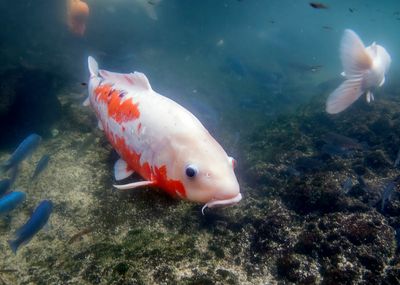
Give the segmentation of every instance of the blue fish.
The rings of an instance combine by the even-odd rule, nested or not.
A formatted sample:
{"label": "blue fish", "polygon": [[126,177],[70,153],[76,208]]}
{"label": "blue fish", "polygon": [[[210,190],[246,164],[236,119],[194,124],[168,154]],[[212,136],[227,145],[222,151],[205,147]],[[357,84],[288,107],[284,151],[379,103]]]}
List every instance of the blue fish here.
{"label": "blue fish", "polygon": [[14,209],[25,200],[26,196],[25,192],[16,191],[15,192],[11,192],[6,195],[0,199],[0,216],[5,214],[13,210]]}
{"label": "blue fish", "polygon": [[46,154],[41,157],[41,158],[38,162],[36,166],[35,170],[31,178],[31,180],[32,180],[36,179],[39,174],[46,168],[50,159],[50,156]]}
{"label": "blue fish", "polygon": [[0,173],[8,171],[11,167],[16,167],[28,156],[36,149],[39,144],[41,140],[40,136],[36,134],[31,134],[26,138],[22,141],[18,147],[11,156],[4,164],[0,166]]}
{"label": "blue fish", "polygon": [[53,207],[53,203],[49,200],[43,200],[37,207],[28,221],[20,228],[16,231],[14,240],[9,240],[8,242],[12,250],[15,254],[20,246],[29,242],[33,237],[47,222],[51,214]]}

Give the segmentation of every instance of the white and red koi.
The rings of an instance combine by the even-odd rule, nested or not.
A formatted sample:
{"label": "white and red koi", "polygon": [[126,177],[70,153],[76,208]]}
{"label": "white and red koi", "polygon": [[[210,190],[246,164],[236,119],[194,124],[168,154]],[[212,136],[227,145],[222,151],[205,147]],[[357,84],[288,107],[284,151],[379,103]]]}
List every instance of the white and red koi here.
{"label": "white and red koi", "polygon": [[142,73],[136,72],[128,74],[121,74],[98,69],[97,62],[90,56],[88,60],[90,74],[89,91],[89,96],[85,103],[92,106],[99,120],[99,126],[105,133],[109,141],[121,157],[115,165],[114,170],[116,180],[121,180],[136,172],[145,180],[124,185],[114,185],[119,189],[131,189],[139,187],[152,185],[162,189],[172,196],[200,203],[205,203],[203,210],[207,207],[227,206],[238,203],[242,198],[238,182],[234,172],[234,159],[228,156],[224,150],[209,133],[195,116],[177,103],[159,94],[152,89],[146,76]]}

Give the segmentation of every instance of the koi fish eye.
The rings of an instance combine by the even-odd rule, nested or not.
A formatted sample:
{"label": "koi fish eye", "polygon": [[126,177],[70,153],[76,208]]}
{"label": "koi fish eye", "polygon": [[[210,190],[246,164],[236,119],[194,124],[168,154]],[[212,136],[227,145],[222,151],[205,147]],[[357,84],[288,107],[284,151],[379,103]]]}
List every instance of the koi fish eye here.
{"label": "koi fish eye", "polygon": [[198,169],[196,165],[190,164],[187,167],[186,165],[185,174],[190,178],[194,178],[198,173]]}

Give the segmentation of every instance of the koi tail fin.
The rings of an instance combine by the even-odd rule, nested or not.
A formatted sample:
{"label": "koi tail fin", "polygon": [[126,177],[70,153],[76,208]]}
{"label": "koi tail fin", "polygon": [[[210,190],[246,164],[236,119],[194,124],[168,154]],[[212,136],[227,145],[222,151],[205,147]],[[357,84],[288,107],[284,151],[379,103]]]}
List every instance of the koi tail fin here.
{"label": "koi tail fin", "polygon": [[367,52],[365,47],[363,43],[356,33],[352,30],[346,29],[344,33],[343,37],[341,41],[340,52],[340,56],[342,64],[346,78],[361,77],[365,71],[371,68],[373,62],[371,56]]}

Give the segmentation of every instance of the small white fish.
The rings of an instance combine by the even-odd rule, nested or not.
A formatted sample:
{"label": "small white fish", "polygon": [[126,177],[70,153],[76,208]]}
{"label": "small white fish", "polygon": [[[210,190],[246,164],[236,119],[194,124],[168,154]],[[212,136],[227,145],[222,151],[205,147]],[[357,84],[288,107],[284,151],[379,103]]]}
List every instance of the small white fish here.
{"label": "small white fish", "polygon": [[374,99],[371,89],[382,86],[385,81],[385,76],[391,63],[391,58],[385,48],[373,42],[371,46],[365,47],[362,41],[354,31],[346,29],[342,38],[340,50],[340,55],[344,72],[341,73],[346,79],[339,87],[330,94],[326,103],[326,111],[331,114],[339,113],[347,108],[358,99],[361,95],[366,94],[367,103]]}

